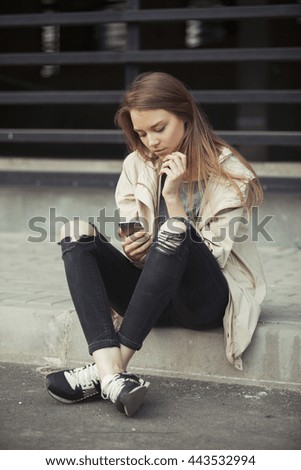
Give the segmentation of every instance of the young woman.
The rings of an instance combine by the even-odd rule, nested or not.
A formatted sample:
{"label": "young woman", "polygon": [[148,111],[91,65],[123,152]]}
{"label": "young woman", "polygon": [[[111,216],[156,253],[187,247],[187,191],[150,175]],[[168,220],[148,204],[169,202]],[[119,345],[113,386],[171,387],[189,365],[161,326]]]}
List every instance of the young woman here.
{"label": "young woman", "polygon": [[[50,394],[61,402],[72,403],[99,394],[117,404],[118,410],[130,416],[140,407],[149,383],[126,371],[133,354],[142,347],[143,341],[155,325],[170,325],[197,330],[204,330],[224,326],[227,359],[237,368],[242,369],[241,355],[251,341],[260,313],[260,305],[265,295],[265,283],[256,247],[252,243],[248,220],[251,206],[259,204],[262,198],[262,190],[253,169],[240,154],[215,135],[184,85],[174,77],[164,73],[146,73],[137,78],[127,93],[116,115],[116,123],[124,132],[126,141],[132,152],[124,161],[123,168],[116,190],[116,200],[122,221],[139,220],[143,227],[131,235],[121,230],[123,253],[112,246],[96,228],[83,221],[67,224],[62,228],[61,243],[69,289],[94,363],[84,367],[50,374],[47,378],[47,387]],[[118,331],[114,328],[112,309],[124,318]]]}

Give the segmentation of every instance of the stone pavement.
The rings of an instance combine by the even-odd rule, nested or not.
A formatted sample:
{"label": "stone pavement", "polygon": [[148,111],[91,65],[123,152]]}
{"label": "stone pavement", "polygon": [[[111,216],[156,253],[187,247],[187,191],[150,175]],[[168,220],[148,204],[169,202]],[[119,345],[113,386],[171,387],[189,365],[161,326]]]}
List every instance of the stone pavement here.
{"label": "stone pavement", "polygon": [[[140,410],[131,419],[119,413],[112,403],[98,399],[73,405],[65,405],[56,401],[48,395],[45,389],[43,376],[33,366],[2,363],[0,367],[0,420],[0,449],[53,449],[102,450],[174,449],[181,450],[220,449],[237,450],[241,449],[292,450],[300,449],[301,435],[301,410],[300,393],[292,391],[230,384],[223,384],[171,378],[153,377],[147,396]],[[296,466],[292,466],[289,470],[294,470],[298,468],[296,460]],[[265,467],[253,467],[261,470]]]}

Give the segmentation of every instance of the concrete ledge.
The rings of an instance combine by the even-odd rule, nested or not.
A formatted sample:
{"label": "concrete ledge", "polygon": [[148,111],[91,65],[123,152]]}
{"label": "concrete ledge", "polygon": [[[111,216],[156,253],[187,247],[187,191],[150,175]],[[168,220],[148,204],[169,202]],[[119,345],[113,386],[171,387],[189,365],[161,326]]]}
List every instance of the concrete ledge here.
{"label": "concrete ledge", "polygon": [[171,329],[167,332],[160,329],[154,329],[151,336],[145,344],[143,354],[136,356],[132,366],[141,370],[147,370],[149,374],[162,375],[170,375],[180,377],[196,378],[201,380],[270,386],[301,390],[300,365],[299,361],[301,348],[300,335],[300,325],[293,324],[287,325],[259,323],[253,341],[243,356],[244,370],[239,372],[228,362],[225,356],[222,330],[203,333]]}
{"label": "concrete ledge", "polygon": [[[122,166],[122,160],[112,160],[54,159],[8,158],[2,157],[0,160],[0,185],[5,186],[13,185],[18,186],[49,187],[71,187],[94,188],[98,187],[107,188],[115,188]],[[262,163],[258,162],[251,162],[260,179],[265,191],[276,191],[297,192],[301,192],[301,164],[297,162],[266,162]]]}
{"label": "concrete ledge", "polygon": [[[58,159],[40,158],[0,157],[0,171],[31,172],[45,172],[72,173],[100,173],[117,174],[121,173],[123,160],[103,159],[99,160],[95,159]],[[267,176],[272,177],[296,177],[301,178],[301,162],[284,162],[250,162],[254,168],[259,177]]]}
{"label": "concrete ledge", "polygon": [[31,172],[52,172],[54,171],[64,173],[112,173],[120,174],[122,167],[122,160],[104,159],[99,160],[95,159],[58,159],[36,158],[4,157],[0,157],[0,171]]}
{"label": "concrete ledge", "polygon": [[44,365],[48,364],[54,367],[61,367],[67,363],[67,359],[69,347],[71,341],[72,329],[70,313],[67,311],[63,312],[58,309],[52,308],[46,309],[28,308],[12,306],[2,306],[0,312],[1,331],[0,352],[1,361]]}
{"label": "concrete ledge", "polygon": [[[144,374],[198,379],[200,380],[247,384],[301,390],[301,372],[300,368],[301,348],[301,340],[300,336],[301,324],[297,322],[287,324],[282,321],[273,323],[259,323],[252,342],[243,357],[244,365],[244,371],[236,370],[228,361],[225,355],[222,329],[202,332],[173,328],[154,328],[145,341],[143,348],[136,353],[131,364],[131,369]],[[86,344],[81,331],[75,321],[73,333],[73,340],[67,358],[69,364],[77,364],[86,361]]]}
{"label": "concrete ledge", "polygon": [[[225,356],[222,329],[200,332],[174,328],[155,328],[148,337],[141,351],[137,352],[131,365],[131,370],[149,375],[189,378],[203,380],[264,386],[294,390],[301,390],[301,378],[300,363],[301,351],[300,322],[285,323],[283,320],[271,323],[260,322],[251,344],[244,355],[244,371],[238,371],[229,364]],[[75,312],[71,309],[62,312],[55,309],[43,310],[17,308],[8,306],[0,310],[1,331],[0,355],[1,361],[34,364],[50,370],[81,365],[93,361],[88,354],[85,340]],[[22,332],[15,326],[22,325]]]}

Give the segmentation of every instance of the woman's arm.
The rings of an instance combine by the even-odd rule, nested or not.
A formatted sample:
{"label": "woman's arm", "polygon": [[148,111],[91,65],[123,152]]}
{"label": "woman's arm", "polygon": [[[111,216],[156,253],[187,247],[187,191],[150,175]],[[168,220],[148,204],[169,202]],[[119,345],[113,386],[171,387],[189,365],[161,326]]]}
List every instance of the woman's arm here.
{"label": "woman's arm", "polygon": [[180,152],[175,152],[165,157],[160,171],[161,176],[165,173],[166,177],[163,188],[162,193],[168,212],[169,217],[182,217],[188,220],[188,217],[185,211],[179,196],[179,188],[182,181],[186,172],[186,156]]}
{"label": "woman's arm", "polygon": [[225,265],[235,242],[242,243],[246,241],[246,237],[250,237],[249,228],[249,217],[242,198],[246,200],[248,189],[248,181],[236,181],[242,195],[238,194],[237,189],[226,180],[220,179],[217,181],[211,181],[210,187],[206,189],[208,199],[207,206],[209,210],[204,209],[200,222],[197,226],[205,243],[217,260],[222,269]]}
{"label": "woman's arm", "polygon": [[201,235],[204,242],[207,246],[218,262],[221,268],[223,269],[232,250],[234,242],[239,242],[243,243],[249,235],[248,230],[248,220],[243,207],[239,207],[226,210],[205,221],[205,225],[201,231]]}
{"label": "woman's arm", "polygon": [[[134,191],[134,187],[127,170],[127,158],[124,162],[122,172],[118,181],[115,194],[116,204],[120,212],[120,217],[130,220],[138,219],[138,213]],[[125,254],[137,267],[141,267],[143,264],[152,242],[152,239],[149,233],[143,230],[135,233],[128,237],[126,237],[119,229],[119,235],[122,239],[121,244]]]}

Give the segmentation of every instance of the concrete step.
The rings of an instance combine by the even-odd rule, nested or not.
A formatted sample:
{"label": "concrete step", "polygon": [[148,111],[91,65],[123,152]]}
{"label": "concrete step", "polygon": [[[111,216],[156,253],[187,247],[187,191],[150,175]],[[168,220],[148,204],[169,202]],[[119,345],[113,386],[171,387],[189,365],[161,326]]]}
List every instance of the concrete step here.
{"label": "concrete step", "polygon": [[[43,158],[15,157],[0,157],[0,172],[33,172],[40,173],[45,172],[50,173],[54,172],[61,173],[81,173],[116,174],[120,174],[123,160],[101,159],[91,159],[87,158],[83,159]],[[296,177],[301,178],[301,162],[286,162],[285,160],[280,162],[252,162],[252,165],[259,177],[263,177],[267,176],[274,177]]]}

